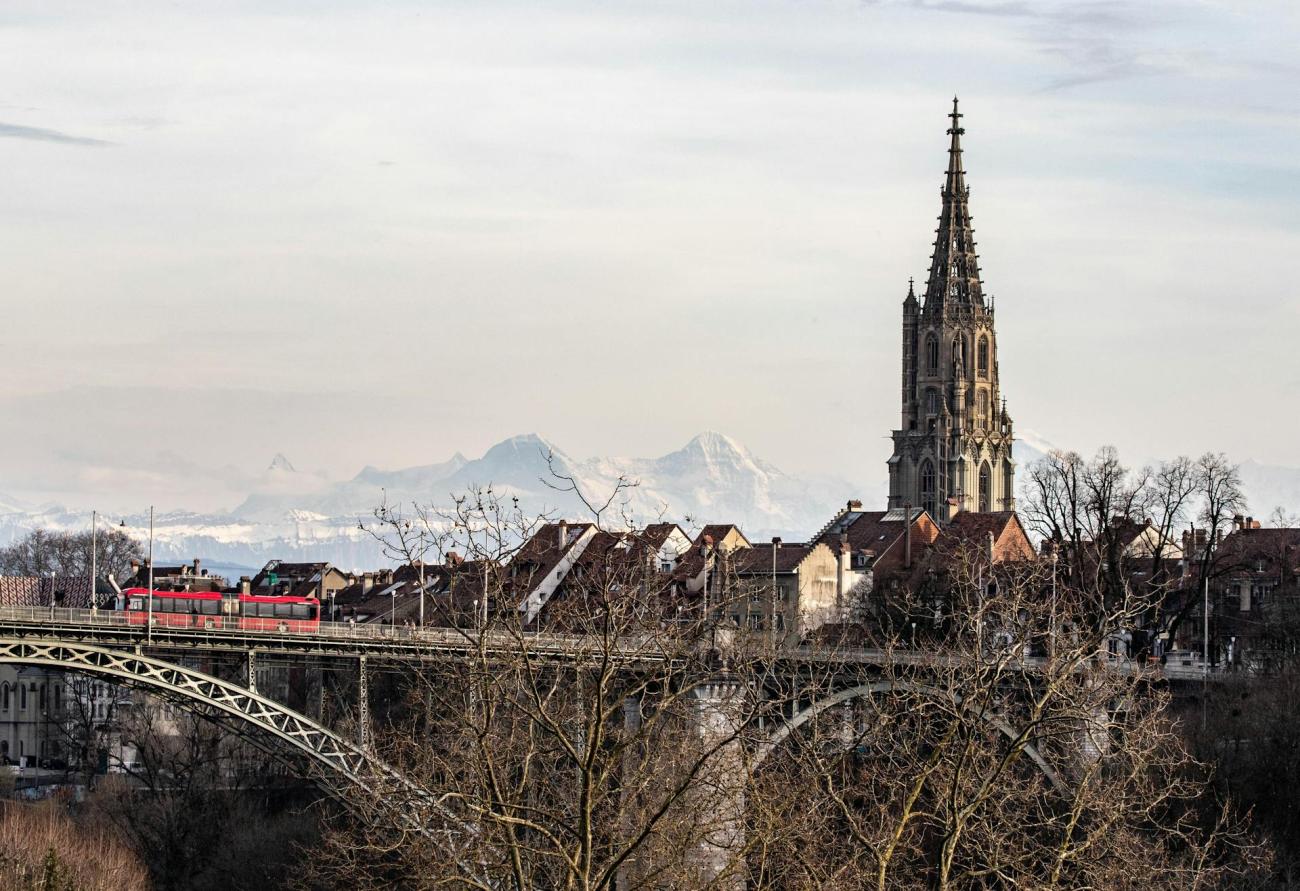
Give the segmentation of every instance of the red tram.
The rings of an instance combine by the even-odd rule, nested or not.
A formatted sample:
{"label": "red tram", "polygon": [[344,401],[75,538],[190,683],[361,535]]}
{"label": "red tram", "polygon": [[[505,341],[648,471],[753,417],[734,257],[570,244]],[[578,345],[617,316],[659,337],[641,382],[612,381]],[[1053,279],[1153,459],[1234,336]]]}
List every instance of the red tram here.
{"label": "red tram", "polygon": [[[316,597],[285,596],[268,596],[238,593],[169,591],[153,590],[152,621],[155,626],[187,628],[226,629],[291,632],[314,632],[320,630],[320,603]],[[131,588],[122,592],[129,624],[146,625],[150,617],[149,590],[145,588]]]}

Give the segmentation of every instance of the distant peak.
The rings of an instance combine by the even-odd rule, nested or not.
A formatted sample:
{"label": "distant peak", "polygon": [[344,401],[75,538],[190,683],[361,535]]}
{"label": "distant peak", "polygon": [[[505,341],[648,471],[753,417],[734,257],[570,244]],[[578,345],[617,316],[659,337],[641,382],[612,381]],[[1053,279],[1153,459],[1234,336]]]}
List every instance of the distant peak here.
{"label": "distant peak", "polygon": [[272,471],[296,472],[295,468],[286,456],[282,453],[276,453],[267,470]]}
{"label": "distant peak", "polygon": [[514,436],[500,442],[489,449],[489,453],[507,450],[561,454],[560,450],[545,438],[535,433],[528,433]]}
{"label": "distant peak", "polygon": [[686,449],[693,449],[713,454],[724,453],[733,453],[739,455],[747,455],[748,451],[744,446],[728,436],[714,431],[705,431],[695,436],[687,445]]}

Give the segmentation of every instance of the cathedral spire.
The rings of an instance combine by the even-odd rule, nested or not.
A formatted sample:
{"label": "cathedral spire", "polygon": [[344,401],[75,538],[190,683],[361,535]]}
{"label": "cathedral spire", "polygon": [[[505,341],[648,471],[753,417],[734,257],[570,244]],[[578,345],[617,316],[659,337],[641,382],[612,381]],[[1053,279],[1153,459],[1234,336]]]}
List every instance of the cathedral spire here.
{"label": "cathedral spire", "polygon": [[958,98],[954,97],[951,118],[948,170],[941,194],[942,207],[926,290],[925,312],[941,314],[947,309],[960,311],[984,306],[968,202],[969,190],[965,183],[961,143],[964,128],[959,125],[963,116],[958,109]]}

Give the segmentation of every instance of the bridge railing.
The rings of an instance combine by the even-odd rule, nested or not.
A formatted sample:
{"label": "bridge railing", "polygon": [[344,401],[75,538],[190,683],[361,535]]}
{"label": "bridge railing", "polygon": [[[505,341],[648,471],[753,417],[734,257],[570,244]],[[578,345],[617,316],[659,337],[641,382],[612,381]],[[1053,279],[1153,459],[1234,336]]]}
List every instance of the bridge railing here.
{"label": "bridge railing", "polygon": [[[0,606],[0,625],[7,624],[66,628],[82,633],[129,631],[144,635],[147,626],[158,636],[173,635],[190,639],[207,636],[239,638],[244,641],[304,638],[333,641],[468,649],[480,643],[480,630],[320,621],[318,627],[308,632],[294,630],[292,619],[271,627],[250,628],[237,616],[188,615],[189,624],[171,623],[174,614],[157,614],[149,627],[139,613],[107,609],[80,609],[51,606]],[[598,648],[601,644],[579,634],[493,630],[482,639],[489,647],[509,647],[524,643],[532,652],[551,652],[578,655]],[[1189,680],[1225,675],[1223,666],[1210,666],[1208,671],[1199,659],[1190,659],[1182,654],[1163,663],[1135,660],[1121,654],[1100,651],[1097,656],[1113,670],[1129,673],[1151,673],[1172,679]],[[798,646],[772,654],[810,661],[881,662],[887,654],[875,648],[830,648]],[[647,635],[640,639],[632,635],[617,644],[622,656],[630,658],[655,658],[655,636]],[[925,650],[898,649],[888,653],[888,660],[901,665],[925,665],[937,655]],[[1029,670],[1044,662],[1042,657],[1024,656],[1020,661]]]}

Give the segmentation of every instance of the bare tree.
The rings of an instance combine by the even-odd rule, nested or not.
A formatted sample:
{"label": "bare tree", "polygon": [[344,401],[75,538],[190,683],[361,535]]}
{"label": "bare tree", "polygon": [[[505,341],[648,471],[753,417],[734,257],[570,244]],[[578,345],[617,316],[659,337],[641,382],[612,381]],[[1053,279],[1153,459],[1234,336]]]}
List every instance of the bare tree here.
{"label": "bare tree", "polygon": [[[861,676],[861,694],[821,711],[774,748],[758,768],[750,817],[757,826],[749,858],[757,888],[899,888],[1144,887],[1172,889],[1226,887],[1256,873],[1267,853],[1251,844],[1240,823],[1215,805],[1205,770],[1191,759],[1174,722],[1166,715],[1167,695],[1152,691],[1140,671],[1115,671],[1103,646],[1108,634],[1134,620],[1145,607],[1134,599],[1120,605],[1098,626],[1080,607],[1091,599],[1067,591],[1056,635],[1042,595],[1045,567],[1001,568],[993,587],[978,555],[966,554],[950,570],[958,606],[951,630],[919,655],[902,636],[877,640],[886,658]],[[1027,650],[1049,654],[1028,660]],[[846,684],[842,676],[826,692]],[[1053,646],[1039,645],[1050,634]]]}
{"label": "bare tree", "polygon": [[[0,573],[13,575],[46,576],[51,574],[89,577],[91,570],[92,535],[89,531],[76,533],[36,529],[15,543],[0,550]],[[121,528],[110,527],[100,530],[94,537],[97,571],[102,579],[111,573],[122,579],[129,574],[131,560],[143,560],[142,545]]]}
{"label": "bare tree", "polygon": [[[428,790],[437,805],[422,813],[424,833],[383,834],[359,820],[334,824],[303,882],[345,883],[354,888],[635,888],[1076,887],[1125,883],[1123,870],[1134,866],[1153,888],[1213,887],[1244,873],[1254,857],[1236,824],[1218,812],[1200,821],[1206,785],[1165,717],[1165,700],[1134,665],[1111,666],[1104,642],[1147,608],[1127,590],[1098,618],[1102,595],[1075,587],[1062,591],[1060,615],[1048,614],[1044,565],[992,571],[980,553],[958,554],[945,576],[953,609],[949,625],[922,646],[898,632],[877,629],[871,650],[844,651],[806,641],[795,652],[718,620],[729,605],[687,595],[659,574],[636,530],[619,530],[554,593],[546,608],[558,636],[536,635],[520,620],[520,593],[537,580],[510,560],[481,576],[477,594],[493,606],[478,624],[458,625],[465,649],[456,660],[436,660],[406,677],[406,708],[379,733],[380,752]],[[470,501],[456,546],[484,566],[494,562],[462,533],[492,529],[484,541],[519,540],[498,526],[490,502]],[[747,598],[743,585],[718,584],[716,597]],[[1112,504],[1125,495],[1088,496]]]}

